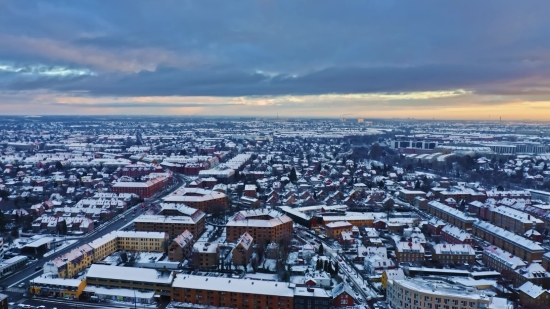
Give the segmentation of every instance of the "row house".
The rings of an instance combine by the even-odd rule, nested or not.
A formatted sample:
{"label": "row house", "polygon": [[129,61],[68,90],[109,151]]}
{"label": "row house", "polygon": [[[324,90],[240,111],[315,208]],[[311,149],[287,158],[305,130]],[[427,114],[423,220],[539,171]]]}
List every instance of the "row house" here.
{"label": "row house", "polygon": [[491,211],[490,222],[495,225],[518,234],[523,234],[529,230],[533,228],[540,231],[544,228],[544,222],[541,220],[532,216],[531,215],[513,208],[502,206],[497,207],[493,207]]}
{"label": "row house", "polygon": [[474,244],[474,240],[469,233],[455,226],[451,225],[445,225],[441,230],[441,236],[444,241],[451,244],[467,244],[473,246]]}
{"label": "row house", "polygon": [[472,217],[465,213],[461,211],[436,201],[432,201],[428,203],[428,208],[427,212],[443,220],[464,230],[469,231],[472,229],[473,223],[479,219]]}
{"label": "row house", "polygon": [[474,222],[472,234],[491,244],[495,245],[529,262],[536,261],[541,261],[545,250],[538,244],[529,239],[523,237],[487,222],[482,221]]}
{"label": "row house", "polygon": [[452,263],[456,264],[475,263],[475,252],[473,248],[469,245],[465,244],[436,244],[432,250],[432,260],[437,261],[443,264],[447,264]]}

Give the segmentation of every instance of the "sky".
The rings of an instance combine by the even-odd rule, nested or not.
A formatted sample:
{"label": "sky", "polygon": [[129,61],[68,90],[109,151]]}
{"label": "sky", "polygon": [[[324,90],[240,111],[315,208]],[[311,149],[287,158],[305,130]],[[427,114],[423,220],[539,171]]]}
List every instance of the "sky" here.
{"label": "sky", "polygon": [[0,115],[160,115],[384,118],[516,120],[550,121],[550,1],[473,0],[447,1],[434,0],[304,1],[289,0],[189,1],[123,1],[62,1],[0,0]]}

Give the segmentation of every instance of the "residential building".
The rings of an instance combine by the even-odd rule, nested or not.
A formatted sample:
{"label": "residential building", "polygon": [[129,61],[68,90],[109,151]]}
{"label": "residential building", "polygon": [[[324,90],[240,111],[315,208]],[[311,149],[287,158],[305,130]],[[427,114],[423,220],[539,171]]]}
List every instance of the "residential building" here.
{"label": "residential building", "polygon": [[68,299],[78,300],[86,286],[86,279],[80,278],[75,279],[71,278],[67,278],[55,277],[50,274],[43,274],[31,280],[30,283],[29,292],[34,295],[49,297],[56,297]]}
{"label": "residential building", "polygon": [[432,250],[432,260],[437,261],[443,264],[447,264],[452,263],[461,265],[467,263],[471,264],[475,262],[475,252],[473,248],[469,245],[465,244],[436,244]]}
{"label": "residential building", "polygon": [[535,308],[550,308],[550,291],[547,290],[538,285],[534,284],[528,281],[519,287],[519,295],[520,301],[523,306],[531,306]]}
{"label": "residential building", "polygon": [[226,210],[228,207],[228,199],[225,193],[199,188],[190,188],[182,187],[177,190],[163,199],[165,203],[169,203],[184,204],[190,207],[206,212],[210,212],[220,210]]}
{"label": "residential building", "polygon": [[522,235],[533,227],[537,230],[541,231],[544,227],[544,222],[537,218],[519,210],[510,207],[502,206],[497,207],[493,207],[490,213],[490,222],[495,225],[505,229],[506,230]]}
{"label": "residential building", "polygon": [[355,303],[354,294],[352,289],[344,281],[334,287],[331,292],[332,292],[332,305],[335,307],[354,307]]}
{"label": "residential building", "polygon": [[116,231],[117,242],[118,246],[117,250],[133,251],[146,252],[164,252],[164,242],[169,239],[169,234],[164,232],[134,231]]}
{"label": "residential building", "polygon": [[169,299],[172,283],[176,274],[170,271],[160,271],[153,269],[130,267],[112,266],[108,265],[92,264],[86,275],[87,285],[112,289],[132,289],[144,292],[151,292]]}
{"label": "residential building", "polygon": [[325,225],[325,235],[330,238],[335,239],[339,239],[340,235],[344,232],[350,232],[350,237],[353,225],[350,223],[346,221],[333,221],[335,222],[330,222],[326,224]]}
{"label": "residential building", "polygon": [[329,309],[331,305],[331,300],[332,296],[329,291],[328,291],[323,288],[311,287],[296,287],[294,290],[294,309]]}
{"label": "residential building", "polygon": [[488,246],[483,250],[482,260],[485,265],[499,272],[504,276],[508,276],[515,272],[519,268],[521,268],[527,265],[521,258],[508,252],[501,249],[495,246]]}
{"label": "residential building", "polygon": [[291,218],[274,210],[266,209],[257,209],[253,210],[247,210],[236,213],[226,224],[226,237],[227,241],[235,242],[246,232],[250,234],[256,243],[263,243],[267,245],[272,242],[278,242],[284,239],[290,240],[292,236],[292,228],[293,222]]}
{"label": "residential building", "polygon": [[488,242],[529,262],[542,260],[542,256],[546,251],[538,244],[530,240],[487,222],[479,221],[473,225],[473,232],[472,234]]}
{"label": "residential building", "polygon": [[424,279],[402,279],[400,280],[388,280],[386,291],[386,300],[390,306],[395,309],[454,308],[489,308],[510,309],[514,308],[505,299],[496,297],[487,291],[479,291],[474,288],[464,286],[457,284],[451,284],[440,280],[436,281]]}
{"label": "residential building", "polygon": [[172,237],[176,237],[181,234],[186,230],[189,230],[193,235],[197,235],[197,239],[204,232],[205,226],[205,214],[202,212],[194,217],[180,216],[145,215],[141,215],[134,220],[134,224],[136,231],[145,231],[166,232]]}
{"label": "residential building", "polygon": [[420,243],[416,242],[400,242],[396,244],[396,252],[395,252],[398,263],[407,262],[417,263],[425,261],[425,249]]}
{"label": "residential building", "polygon": [[539,263],[533,263],[522,267],[515,270],[516,275],[515,282],[515,286],[518,287],[525,283],[525,282],[529,281],[546,289],[550,288],[550,273],[545,270]]}
{"label": "residential building", "polygon": [[232,251],[233,265],[238,266],[242,266],[246,267],[248,264],[252,255],[254,238],[248,233],[246,231],[239,239],[236,244]]}
{"label": "residential building", "polygon": [[112,185],[112,191],[116,193],[132,193],[137,195],[143,198],[148,198],[159,192],[167,186],[171,182],[172,178],[171,172],[166,173],[157,173],[149,174],[148,176],[154,175],[159,177],[152,177],[148,180],[144,182],[131,182],[123,181],[117,182]]}
{"label": "residential building", "polygon": [[478,219],[472,217],[457,209],[448,206],[440,202],[436,201],[432,201],[428,203],[428,207],[427,212],[441,219],[462,229],[466,231],[471,231],[474,221],[475,223]]}
{"label": "residential building", "polygon": [[441,230],[441,236],[444,241],[451,244],[463,244],[474,245],[474,240],[469,233],[455,226],[451,225],[445,225]]}
{"label": "residential building", "polygon": [[80,272],[87,268],[91,264],[93,260],[93,248],[89,244],[85,244],[74,249],[68,252],[49,262],[45,262],[43,269],[45,274],[49,273],[56,274],[60,278],[71,278],[75,276]]}
{"label": "residential building", "polygon": [[413,202],[415,198],[419,197],[420,198],[424,198],[426,197],[426,193],[424,191],[416,190],[418,191],[408,190],[403,189],[399,191],[398,192],[398,196],[401,200],[409,202]]}
{"label": "residential building", "polygon": [[283,282],[252,280],[230,278],[224,277],[209,277],[178,274],[174,280],[172,287],[171,297],[172,301],[182,302],[215,307],[242,308],[244,305],[247,308],[267,308],[272,309],[281,308],[294,309],[294,289],[289,283]]}
{"label": "residential building", "polygon": [[179,235],[173,240],[168,249],[168,257],[170,261],[177,261],[181,262],[187,258],[191,253],[193,246],[193,235],[187,229],[181,234]]}
{"label": "residential building", "polygon": [[207,242],[197,242],[193,245],[192,258],[192,267],[199,269],[216,269],[219,265],[220,253],[219,244],[216,242],[211,243]]}

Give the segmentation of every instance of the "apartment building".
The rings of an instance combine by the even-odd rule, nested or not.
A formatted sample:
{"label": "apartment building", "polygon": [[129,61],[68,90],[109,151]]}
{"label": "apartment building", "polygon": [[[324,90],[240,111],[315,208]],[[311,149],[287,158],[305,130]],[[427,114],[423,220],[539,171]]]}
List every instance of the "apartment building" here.
{"label": "apartment building", "polygon": [[323,288],[307,287],[296,287],[294,290],[294,309],[329,309],[331,304],[332,297],[332,293],[331,293]]}
{"label": "apartment building", "polygon": [[517,288],[528,281],[547,289],[550,288],[550,273],[545,270],[539,263],[534,263],[534,262],[530,264],[522,267],[515,270],[515,280],[514,284]]}
{"label": "apartment building", "polygon": [[247,210],[236,213],[226,224],[226,237],[227,241],[236,242],[245,232],[251,235],[255,243],[263,243],[267,244],[273,242],[277,242],[283,239],[290,239],[292,236],[292,230],[293,222],[291,218],[274,210],[264,209],[257,209],[253,210]]}
{"label": "apartment building", "polygon": [[136,290],[142,292],[153,292],[157,295],[169,298],[171,293],[171,286],[176,274],[170,271],[160,271],[153,269],[130,267],[125,267],[94,264],[90,266],[86,276],[87,285],[112,289],[127,289]]}
{"label": "apartment building", "polygon": [[118,250],[132,251],[147,252],[164,252],[163,246],[165,241],[169,240],[169,235],[164,232],[151,232],[147,231],[143,232],[135,231],[117,231],[116,233],[118,248]]}
{"label": "apartment building", "polygon": [[250,234],[245,232],[239,239],[235,247],[233,248],[232,252],[233,264],[237,266],[238,265],[246,267],[248,264],[252,255],[253,243],[253,238]]}
{"label": "apartment building", "polygon": [[141,215],[134,220],[134,224],[136,231],[145,231],[166,232],[172,237],[176,237],[187,230],[189,231],[198,238],[205,231],[205,214],[201,212],[201,214],[193,217],[181,216],[144,215]]}
{"label": "apartment building", "polygon": [[409,279],[393,280],[389,279],[387,285],[386,294],[388,303],[393,309],[397,309],[454,308],[490,308],[509,309],[513,308],[505,299],[496,297],[488,291],[479,291],[475,288],[464,286],[457,284],[452,284],[441,281],[434,281],[422,279]]}
{"label": "apartment building", "polygon": [[343,232],[349,232],[349,236],[351,236],[351,233],[353,226],[352,224],[346,221],[336,221],[334,222],[330,222],[328,223],[324,226],[325,230],[325,235],[330,238],[335,239],[339,239]]}
{"label": "apartment building", "polygon": [[190,188],[182,187],[177,190],[163,199],[165,203],[185,204],[186,205],[193,208],[198,209],[204,212],[210,212],[216,210],[224,210],[228,208],[228,199],[225,193],[199,188]]}
{"label": "apartment building", "polygon": [[534,308],[550,308],[550,291],[530,282],[526,282],[519,287],[519,296],[521,304],[525,306],[530,306]]}
{"label": "apartment building", "polygon": [[473,223],[477,221],[478,219],[469,216],[463,212],[457,209],[448,206],[442,203],[436,201],[432,201],[428,203],[428,207],[427,212],[455,226],[468,232],[472,230]]}
{"label": "apartment building", "polygon": [[465,263],[469,263],[470,264],[475,262],[475,252],[473,248],[469,245],[465,244],[436,244],[432,250],[432,260],[438,261],[442,264],[448,264],[452,263],[461,265]]}
{"label": "apartment building", "polygon": [[490,222],[495,225],[505,229],[512,232],[522,235],[526,232],[534,227],[537,230],[542,231],[544,228],[544,222],[537,218],[521,211],[509,207],[503,206],[491,208],[490,217]]}
{"label": "apartment building", "polygon": [[482,221],[474,222],[473,229],[473,233],[471,233],[485,241],[513,254],[528,262],[537,261],[541,261],[542,257],[545,252],[544,248],[531,240],[515,234],[511,232],[487,222]]}
{"label": "apartment building", "polygon": [[444,241],[451,244],[467,244],[473,246],[474,244],[474,240],[469,233],[455,226],[451,225],[445,225],[441,230],[441,236]]}
{"label": "apartment building", "polygon": [[219,265],[220,253],[219,244],[215,242],[214,243],[202,242],[198,242],[193,245],[192,258],[192,267],[200,269],[207,268],[216,269]]}
{"label": "apartment building", "polygon": [[503,274],[510,274],[519,268],[526,266],[526,263],[519,257],[501,249],[495,246],[488,246],[483,250],[482,260],[485,265]]}
{"label": "apartment building", "polygon": [[181,262],[187,258],[191,253],[193,246],[193,235],[187,230],[181,234],[173,240],[168,249],[168,256],[170,261],[177,261]]}
{"label": "apartment building", "polygon": [[[123,181],[117,182],[112,185],[112,191],[116,193],[132,193],[137,195],[143,198],[148,198],[159,192],[167,186],[172,180],[172,176],[170,172],[168,173],[155,173],[159,174],[158,177],[152,178],[147,181],[143,182],[131,182]],[[148,176],[154,175],[153,173]]]}
{"label": "apartment building", "polygon": [[43,274],[31,280],[29,290],[31,294],[39,296],[50,297],[59,297],[69,299],[78,300],[86,286],[86,279],[80,279],[54,277],[50,274]]}
{"label": "apartment building", "polygon": [[351,224],[360,228],[365,227],[373,227],[375,218],[373,214],[369,213],[346,212],[345,214],[341,215],[321,215],[315,216],[310,219],[310,224],[312,228],[315,227],[324,226],[332,222],[345,221],[349,222]]}
{"label": "apartment building", "polygon": [[49,273],[56,274],[61,278],[72,278],[87,267],[94,262],[100,261],[111,254],[119,250],[147,252],[163,252],[163,242],[168,239],[168,234],[161,232],[144,232],[122,231],[113,231],[89,243],[79,247],[51,261],[44,264],[44,273]]}
{"label": "apartment building", "polygon": [[181,216],[196,217],[205,216],[205,213],[199,209],[193,208],[181,203],[161,203],[160,205],[161,209],[158,215],[171,216]]}
{"label": "apartment building", "polygon": [[415,241],[416,242],[400,242],[396,244],[396,252],[395,252],[398,263],[406,262],[417,263],[425,261],[425,250],[423,246],[419,243]]}
{"label": "apartment building", "polygon": [[182,302],[200,305],[216,307],[224,307],[252,309],[256,308],[271,309],[293,309],[294,288],[287,282],[264,281],[217,277],[207,277],[178,274],[174,280],[172,287],[171,297],[172,301]]}
{"label": "apartment building", "polygon": [[60,278],[71,278],[75,276],[80,272],[87,268],[93,261],[93,248],[89,244],[85,244],[66,253],[49,262],[46,262],[43,267],[44,273],[49,273],[56,274]]}

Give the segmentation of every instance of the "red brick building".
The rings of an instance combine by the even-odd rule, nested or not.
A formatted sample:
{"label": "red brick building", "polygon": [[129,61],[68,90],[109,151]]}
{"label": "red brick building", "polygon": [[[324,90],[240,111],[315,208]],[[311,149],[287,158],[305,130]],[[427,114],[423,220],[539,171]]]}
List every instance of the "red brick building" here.
{"label": "red brick building", "polygon": [[115,183],[112,187],[112,191],[116,193],[132,193],[137,195],[143,198],[148,198],[152,196],[160,191],[171,182],[172,176],[171,172],[167,173],[164,173],[145,182],[119,182]]}

